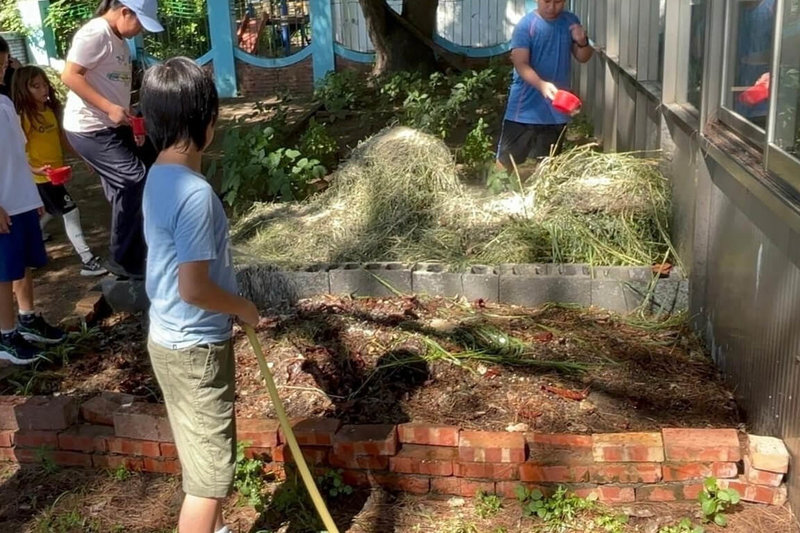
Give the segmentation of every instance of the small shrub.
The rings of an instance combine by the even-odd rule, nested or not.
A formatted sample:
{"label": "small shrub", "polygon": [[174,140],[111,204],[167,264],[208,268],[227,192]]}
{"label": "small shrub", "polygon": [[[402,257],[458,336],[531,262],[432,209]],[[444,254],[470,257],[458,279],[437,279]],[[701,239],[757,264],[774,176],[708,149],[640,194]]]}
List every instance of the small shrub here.
{"label": "small shrub", "polygon": [[331,168],[337,163],[339,147],[338,143],[329,132],[325,125],[318,123],[312,118],[309,123],[308,127],[301,137],[299,143],[298,149],[301,153],[318,160],[327,168]]}
{"label": "small shrub", "polygon": [[234,487],[240,495],[240,499],[246,502],[259,512],[263,510],[268,498],[264,493],[264,480],[263,473],[264,463],[262,460],[254,458],[250,459],[245,456],[246,441],[237,443],[237,453],[234,478]]}
{"label": "small shrub", "polygon": [[721,527],[727,526],[727,518],[724,513],[730,506],[738,504],[740,500],[740,494],[734,489],[722,489],[718,487],[717,479],[714,477],[709,477],[704,480],[703,490],[698,496],[705,522],[713,522]]}
{"label": "small shrub", "polygon": [[356,109],[363,98],[364,92],[363,85],[363,81],[359,79],[359,75],[355,71],[346,70],[339,72],[329,72],[314,91],[314,97],[322,103],[326,110],[335,116],[340,114],[346,110]]}
{"label": "small shrub", "polygon": [[131,476],[131,472],[128,469],[125,464],[121,464],[115,469],[110,471],[110,477],[116,481],[121,482],[127,480]]}
{"label": "small shrub", "polygon": [[502,507],[502,500],[495,494],[489,494],[483,491],[479,491],[476,496],[475,507],[476,514],[483,519],[492,517],[498,514]]}
{"label": "small shrub", "polygon": [[603,514],[593,519],[593,524],[597,527],[608,533],[624,533],[626,524],[628,523],[628,516],[624,514],[615,515]]}
{"label": "small shrub", "polygon": [[704,533],[705,529],[701,525],[694,526],[689,518],[683,518],[678,524],[669,526],[664,526],[659,529],[658,533]]}
{"label": "small shrub", "polygon": [[464,164],[474,173],[485,167],[494,160],[495,153],[492,149],[493,145],[491,136],[487,132],[488,126],[481,117],[473,128],[467,135],[464,143],[458,154],[460,162]]}
{"label": "small shrub", "polygon": [[349,495],[353,493],[353,488],[343,481],[341,469],[337,470],[327,469],[322,476],[317,477],[317,481],[318,487],[321,493],[335,498],[344,495]]}
{"label": "small shrub", "polygon": [[579,512],[594,508],[595,504],[592,498],[581,498],[571,493],[564,487],[560,485],[551,497],[545,497],[539,489],[530,490],[522,486],[517,486],[515,490],[517,498],[521,503],[523,513],[527,516],[536,516],[544,521],[549,529],[566,529],[573,525]]}

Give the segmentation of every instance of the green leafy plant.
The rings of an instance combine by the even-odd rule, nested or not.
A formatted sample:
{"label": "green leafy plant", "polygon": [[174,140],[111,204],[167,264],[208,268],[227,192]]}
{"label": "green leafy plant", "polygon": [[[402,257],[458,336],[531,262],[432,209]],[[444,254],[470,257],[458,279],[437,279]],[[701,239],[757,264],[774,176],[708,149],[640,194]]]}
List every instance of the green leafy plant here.
{"label": "green leafy plant", "polygon": [[536,516],[544,521],[549,531],[562,531],[572,527],[579,512],[594,508],[596,498],[581,498],[570,492],[563,486],[558,487],[551,497],[545,497],[540,489],[528,489],[521,485],[516,487],[515,494],[522,505],[523,514],[527,516]]}
{"label": "green leafy plant", "polygon": [[624,533],[625,526],[628,522],[628,516],[624,514],[619,514],[615,515],[609,514],[602,514],[593,520],[593,524],[597,527],[608,533]]}
{"label": "green leafy plant", "polygon": [[333,117],[337,117],[347,110],[356,109],[363,98],[364,92],[362,80],[359,79],[359,75],[355,71],[346,70],[339,72],[329,72],[316,88],[314,92],[314,97],[321,102],[327,111],[331,113]]}
{"label": "green leafy plant", "polygon": [[23,22],[17,4],[17,0],[0,0],[0,27],[3,31],[16,32],[25,35],[28,33],[28,29]]}
{"label": "green leafy plant", "polygon": [[52,474],[58,472],[60,468],[55,462],[53,456],[53,450],[49,447],[44,445],[35,449],[35,462],[40,463],[44,472],[48,474]]}
{"label": "green leafy plant", "polygon": [[521,185],[516,175],[508,172],[505,169],[498,166],[489,167],[486,183],[487,189],[493,194],[498,194],[511,191],[519,193],[521,192]]}
{"label": "green leafy plant", "polygon": [[125,464],[121,464],[116,468],[110,471],[110,477],[114,480],[120,482],[127,480],[131,475],[130,471]]}
{"label": "green leafy plant", "polygon": [[298,149],[301,153],[318,160],[327,168],[331,168],[337,163],[337,159],[339,148],[337,141],[323,124],[317,122],[312,117],[306,130],[300,138]]}
{"label": "green leafy plant", "polygon": [[72,38],[81,25],[91,19],[97,6],[96,0],[56,0],[49,5],[47,15],[44,21],[44,25],[52,29],[55,35],[57,51],[60,57],[65,57],[71,42]]}
{"label": "green leafy plant", "polygon": [[476,495],[475,507],[475,511],[478,516],[483,519],[495,516],[499,513],[502,507],[502,501],[500,497],[495,494],[490,494],[480,490]]}
{"label": "green leafy plant", "polygon": [[740,494],[734,489],[722,489],[718,487],[718,483],[716,477],[707,477],[703,484],[703,490],[698,496],[705,522],[713,522],[721,527],[727,526],[727,518],[724,513],[730,506],[738,504],[740,500]]}
{"label": "green leafy plant", "polygon": [[495,153],[492,147],[492,138],[487,132],[488,126],[481,117],[473,128],[467,135],[465,141],[461,149],[458,153],[458,159],[468,167],[471,172],[475,173],[487,167],[494,159]]}
{"label": "green leafy plant", "polygon": [[704,533],[706,529],[699,525],[693,525],[689,518],[684,518],[677,524],[668,526],[664,526],[659,529],[657,533]]}
{"label": "green leafy plant", "polygon": [[264,462],[256,458],[247,458],[245,454],[245,449],[249,443],[240,441],[237,445],[237,452],[234,479],[234,487],[240,495],[240,500],[246,502],[258,511],[262,511],[267,503],[268,497],[264,492]]}
{"label": "green leafy plant", "polygon": [[353,488],[345,483],[342,477],[342,469],[336,470],[328,469],[320,476],[318,476],[316,481],[321,492],[335,498],[336,497],[344,495],[349,495],[353,493]]}

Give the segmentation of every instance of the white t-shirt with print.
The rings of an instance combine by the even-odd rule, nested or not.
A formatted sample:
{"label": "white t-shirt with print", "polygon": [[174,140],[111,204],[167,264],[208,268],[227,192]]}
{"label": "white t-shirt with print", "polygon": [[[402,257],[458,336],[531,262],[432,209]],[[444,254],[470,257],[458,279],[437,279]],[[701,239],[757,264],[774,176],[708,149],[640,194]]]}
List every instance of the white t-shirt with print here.
{"label": "white t-shirt with print", "polygon": [[[78,30],[74,37],[66,60],[86,68],[85,79],[94,89],[111,102],[121,106],[127,110],[130,105],[132,71],[130,51],[127,43],[113,32],[108,22],[102,16],[91,20]],[[103,111],[85,101],[71,90],[68,94],[64,111],[63,128],[67,131],[78,133],[86,133],[116,126]]]}
{"label": "white t-shirt with print", "polygon": [[17,114],[11,100],[4,95],[0,95],[0,145],[1,149],[0,162],[0,206],[11,216],[27,212],[42,206],[42,202],[34,183],[32,174],[25,151],[26,140]]}

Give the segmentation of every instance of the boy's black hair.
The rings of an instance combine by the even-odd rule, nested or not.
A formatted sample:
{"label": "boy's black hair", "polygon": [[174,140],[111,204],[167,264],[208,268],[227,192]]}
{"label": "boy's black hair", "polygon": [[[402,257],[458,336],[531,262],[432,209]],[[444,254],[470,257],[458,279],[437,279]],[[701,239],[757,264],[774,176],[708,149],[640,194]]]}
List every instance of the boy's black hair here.
{"label": "boy's black hair", "polygon": [[148,135],[158,152],[173,146],[186,146],[192,143],[201,151],[206,145],[206,134],[208,126],[215,123],[218,115],[219,102],[217,90],[211,76],[192,60],[185,57],[176,57],[150,68],[145,72],[140,95],[140,106],[145,119]]}
{"label": "boy's black hair", "polygon": [[1,36],[0,37],[0,53],[10,53],[10,49],[8,44],[5,39]]}
{"label": "boy's black hair", "polygon": [[98,17],[102,16],[109,11],[123,6],[123,4],[118,0],[101,0],[101,1],[96,10],[94,16]]}

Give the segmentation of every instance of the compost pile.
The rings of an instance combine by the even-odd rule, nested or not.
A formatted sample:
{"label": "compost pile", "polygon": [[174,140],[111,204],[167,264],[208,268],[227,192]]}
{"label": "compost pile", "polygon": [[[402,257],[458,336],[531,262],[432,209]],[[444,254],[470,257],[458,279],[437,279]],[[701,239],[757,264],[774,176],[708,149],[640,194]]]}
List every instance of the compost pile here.
{"label": "compost pile", "polygon": [[305,202],[292,204],[257,204],[234,226],[233,235],[241,263],[250,259],[291,268],[316,262],[441,261],[458,269],[473,264],[556,262],[608,265],[642,265],[665,260],[671,249],[668,234],[669,200],[668,183],[659,171],[657,161],[628,154],[607,154],[596,151],[595,145],[585,145],[545,160],[520,191],[496,196],[462,187],[451,152],[441,139],[404,127],[389,128],[360,144],[341,168],[332,177],[332,188]]}

